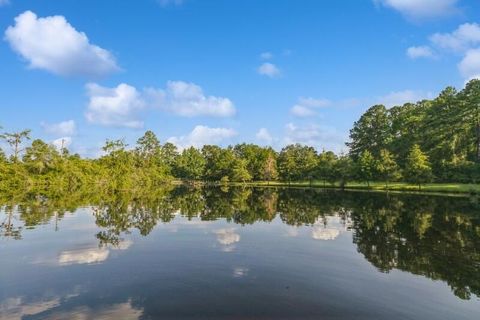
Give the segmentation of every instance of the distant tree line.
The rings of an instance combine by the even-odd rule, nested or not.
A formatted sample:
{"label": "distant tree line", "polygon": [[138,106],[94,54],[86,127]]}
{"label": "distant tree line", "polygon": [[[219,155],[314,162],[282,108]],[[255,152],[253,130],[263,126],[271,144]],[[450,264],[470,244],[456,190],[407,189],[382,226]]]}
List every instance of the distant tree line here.
{"label": "distant tree line", "polygon": [[11,149],[9,158],[0,148],[0,189],[21,188],[41,186],[62,190],[71,190],[90,184],[113,190],[127,190],[140,187],[161,185],[174,179],[214,182],[283,181],[322,181],[326,184],[336,183],[343,186],[350,181],[382,181],[387,184],[396,181],[406,181],[420,185],[431,181],[473,183],[480,181],[480,80],[471,80],[460,93],[451,87],[444,89],[437,98],[393,107],[389,109],[382,105],[371,106],[355,123],[350,132],[349,153],[338,155],[331,151],[318,151],[311,147],[298,144],[288,145],[278,152],[271,148],[245,143],[225,148],[208,144],[200,149],[192,147],[180,151],[173,143],[161,144],[153,131],[147,131],[131,149],[123,140],[107,140],[103,148],[104,155],[96,159],[84,159],[63,147],[59,150],[38,138],[25,148],[26,142],[31,139],[29,130],[18,132],[6,132],[0,136]]}

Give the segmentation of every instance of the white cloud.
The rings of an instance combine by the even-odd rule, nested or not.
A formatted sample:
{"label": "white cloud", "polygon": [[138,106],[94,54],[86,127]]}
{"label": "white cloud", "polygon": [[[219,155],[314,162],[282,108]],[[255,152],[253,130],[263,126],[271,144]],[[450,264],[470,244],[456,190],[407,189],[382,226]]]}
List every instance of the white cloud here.
{"label": "white cloud", "polygon": [[385,105],[387,107],[400,106],[408,102],[414,103],[421,100],[426,99],[430,99],[434,96],[431,92],[427,92],[410,90],[405,90],[403,91],[392,92],[384,96],[376,98],[376,103]]}
{"label": "white cloud", "polygon": [[42,69],[59,75],[70,76],[74,75],[89,76],[102,76],[119,70],[113,55],[108,51],[90,43],[85,33],[79,32],[69,24],[64,16],[51,16],[43,18],[37,18],[36,14],[30,11],[26,11],[15,18],[15,25],[8,27],[5,33],[5,38],[9,43],[13,50],[22,56],[25,60],[29,62],[29,67],[35,69]]}
{"label": "white cloud", "polygon": [[91,123],[109,126],[122,126],[132,128],[140,128],[144,126],[142,121],[137,120],[136,115],[138,111],[144,108],[145,104],[139,92],[133,87],[126,84],[121,84],[114,88],[107,88],[91,83],[86,86],[89,99],[87,110],[85,114],[87,120]]}
{"label": "white cloud", "polygon": [[324,149],[333,151],[338,153],[344,150],[344,141],[346,141],[346,136],[338,131],[334,128],[326,126],[320,126],[315,124],[298,126],[292,123],[288,123],[285,128],[285,132],[284,143],[285,145],[297,143],[314,147],[318,150]]}
{"label": "white cloud", "polygon": [[182,5],[184,2],[184,0],[158,0],[158,3],[163,7],[170,6],[168,5],[178,6]]}
{"label": "white cloud", "polygon": [[260,54],[260,58],[264,60],[269,60],[273,58],[273,54],[270,52],[264,52]]}
{"label": "white cloud", "polygon": [[212,96],[206,96],[201,87],[195,84],[181,81],[169,81],[165,90],[148,88],[145,92],[151,104],[157,106],[166,111],[182,116],[190,117],[204,115],[208,116],[225,117],[233,116],[236,112],[234,104],[228,98]]}
{"label": "white cloud", "polygon": [[314,116],[318,113],[313,109],[324,107],[331,106],[332,102],[327,99],[317,99],[309,97],[305,98],[306,97],[300,97],[297,104],[292,107],[290,111],[294,115],[298,117],[309,117]]}
{"label": "white cloud", "polygon": [[186,148],[192,146],[198,148],[208,144],[219,144],[225,140],[230,139],[238,134],[232,129],[226,128],[211,128],[207,126],[197,125],[188,135],[179,137],[170,137],[167,141],[172,143],[176,145],[181,148]]}
{"label": "white cloud", "polygon": [[412,59],[425,58],[434,58],[435,56],[432,50],[429,46],[412,46],[414,47],[409,47],[407,50],[407,56]]}
{"label": "white cloud", "polygon": [[458,11],[458,9],[456,6],[459,0],[373,0],[376,4],[391,8],[398,11],[405,16],[409,18],[417,19],[422,18],[430,18],[449,15]]}
{"label": "white cloud", "polygon": [[256,134],[256,138],[261,141],[269,144],[273,142],[273,138],[269,132],[266,128],[261,128]]}
{"label": "white cloud", "polygon": [[470,80],[475,78],[476,79],[480,78],[480,48],[476,49],[472,49],[467,51],[464,57],[458,66],[461,73],[465,79]]}
{"label": "white cloud", "polygon": [[435,33],[430,37],[430,41],[435,45],[441,48],[455,51],[460,52],[465,51],[474,46],[480,44],[480,26],[476,23],[467,23],[460,25],[457,29],[450,33]]}
{"label": "white cloud", "polygon": [[[458,65],[458,68],[462,76],[467,80],[474,78],[477,78],[480,73],[478,64],[480,45],[480,25],[476,23],[467,23],[460,25],[455,31],[448,33],[436,33],[430,36],[429,39],[431,45],[435,47],[437,52],[443,50],[444,53],[451,53],[460,54],[463,56],[461,61]],[[407,50],[407,54],[412,58],[425,57],[435,57],[435,55],[429,46],[422,46],[420,47],[412,47]]]}
{"label": "white cloud", "polygon": [[300,105],[294,105],[290,110],[292,114],[298,117],[308,117],[316,115],[316,112],[313,110],[307,107]]}
{"label": "white cloud", "polygon": [[139,128],[143,127],[143,122],[137,118],[139,111],[149,108],[155,108],[181,116],[191,117],[198,116],[205,116],[226,117],[233,116],[236,111],[234,104],[228,98],[212,96],[206,96],[201,87],[195,84],[181,81],[168,81],[165,89],[148,88],[141,91],[132,86],[123,83],[113,88],[106,88],[93,83],[87,85],[87,93],[89,100],[86,115],[87,120],[91,123],[109,126],[120,126],[134,128]]}
{"label": "white cloud", "polygon": [[45,123],[41,123],[41,125],[45,131],[46,132],[50,134],[59,135],[72,135],[75,133],[76,129],[76,125],[74,120],[67,120],[69,121],[65,121],[58,123],[51,124]]}
{"label": "white cloud", "polygon": [[52,141],[51,144],[59,151],[63,150],[62,149],[62,147],[65,148],[69,148],[72,142],[72,138],[70,137],[61,137],[63,138],[59,138]]}
{"label": "white cloud", "polygon": [[265,63],[263,63],[257,70],[260,75],[269,76],[267,77],[274,78],[279,77],[281,73],[280,69],[275,65],[271,63],[267,62]]}

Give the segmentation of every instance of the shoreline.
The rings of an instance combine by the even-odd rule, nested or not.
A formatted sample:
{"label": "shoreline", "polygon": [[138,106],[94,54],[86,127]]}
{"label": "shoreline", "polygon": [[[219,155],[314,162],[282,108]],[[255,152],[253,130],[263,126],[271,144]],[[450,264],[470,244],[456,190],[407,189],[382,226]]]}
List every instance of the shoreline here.
{"label": "shoreline", "polygon": [[352,182],[348,183],[342,188],[338,183],[332,184],[317,181],[311,182],[284,182],[274,181],[268,182],[264,181],[244,182],[230,182],[224,183],[220,182],[174,180],[173,184],[179,184],[199,186],[252,187],[271,187],[294,188],[319,189],[349,191],[375,192],[396,193],[407,193],[416,194],[439,195],[470,196],[480,194],[480,184],[443,183],[434,183],[422,185],[421,189],[416,185],[401,182],[391,183],[386,187],[385,183],[377,182],[372,182],[369,187],[366,183]]}

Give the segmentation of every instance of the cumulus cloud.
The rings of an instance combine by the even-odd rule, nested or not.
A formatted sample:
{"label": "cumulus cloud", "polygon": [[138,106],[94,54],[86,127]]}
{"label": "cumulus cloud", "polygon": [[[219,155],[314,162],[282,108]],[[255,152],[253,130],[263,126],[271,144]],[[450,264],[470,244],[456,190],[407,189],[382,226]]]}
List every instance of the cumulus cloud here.
{"label": "cumulus cloud", "polygon": [[480,44],[480,26],[476,23],[467,23],[460,25],[457,29],[450,33],[435,33],[430,37],[430,41],[435,45],[441,48],[455,51],[459,52],[467,50],[473,46]]}
{"label": "cumulus cloud", "polygon": [[206,96],[201,87],[195,84],[181,81],[169,81],[165,90],[149,88],[145,92],[152,105],[158,106],[164,110],[178,115],[190,117],[203,115],[207,116],[226,117],[233,116],[236,112],[234,104],[228,98],[212,96]]}
{"label": "cumulus cloud", "polygon": [[143,127],[143,121],[138,119],[139,111],[146,109],[158,109],[178,115],[187,117],[202,116],[225,117],[233,116],[236,111],[235,107],[232,101],[227,98],[205,95],[201,87],[195,84],[181,81],[168,81],[165,89],[149,88],[143,90],[139,90],[130,85],[123,83],[113,88],[107,88],[93,83],[87,84],[87,93],[89,100],[86,115],[87,120],[92,123],[109,126],[120,126],[132,128],[139,128]]}
{"label": "cumulus cloud", "polygon": [[273,142],[273,138],[270,133],[266,128],[261,128],[256,134],[256,138],[260,141],[264,142],[268,144],[272,143]]}
{"label": "cumulus cloud", "polygon": [[459,69],[461,73],[466,80],[476,79],[480,79],[480,48],[468,50],[459,65]]}
{"label": "cumulus cloud", "polygon": [[309,97],[308,98],[300,97],[297,104],[292,107],[290,111],[294,116],[301,117],[309,117],[313,116],[317,114],[316,110],[313,109],[317,108],[326,107],[332,105],[331,101],[327,99],[317,99]]}
{"label": "cumulus cloud", "polygon": [[85,33],[77,31],[63,16],[51,16],[43,18],[38,18],[36,14],[30,11],[26,11],[15,18],[15,25],[8,27],[5,33],[5,37],[12,49],[29,63],[29,67],[33,69],[42,69],[58,75],[67,76],[102,76],[119,70],[114,57],[110,52],[98,46],[91,44]]}
{"label": "cumulus cloud", "polygon": [[280,76],[281,72],[279,68],[275,65],[271,63],[267,62],[266,62],[261,65],[260,66],[257,71],[260,75],[263,75],[271,78],[275,78]]}
{"label": "cumulus cloud", "polygon": [[[461,55],[462,59],[458,66],[459,71],[464,78],[468,80],[473,78],[477,78],[480,73],[478,66],[478,53],[480,49],[480,25],[476,23],[466,23],[461,25],[453,31],[448,33],[435,33],[429,37],[430,44],[435,47],[437,52],[441,52],[445,54],[449,53],[453,53]],[[426,48],[430,49],[430,46],[423,46],[419,47],[412,47],[407,50],[407,54],[412,58],[434,56],[432,50],[424,50],[419,48]]]}
{"label": "cumulus cloud", "polygon": [[226,140],[231,138],[237,135],[236,131],[232,129],[228,128],[211,128],[207,126],[197,125],[189,134],[185,136],[175,137],[170,137],[167,141],[172,143],[176,145],[181,148],[187,148],[191,146],[198,148],[208,144],[219,144]]}
{"label": "cumulus cloud", "polygon": [[50,124],[46,123],[41,123],[42,128],[48,133],[50,134],[59,135],[72,135],[75,133],[76,129],[76,125],[74,120],[68,120],[62,122]]}
{"label": "cumulus cloud", "polygon": [[408,102],[412,102],[412,103],[426,99],[430,99],[434,96],[431,92],[427,92],[410,90],[400,91],[392,92],[384,96],[378,97],[376,103],[385,105],[387,107],[400,106]]}
{"label": "cumulus cloud", "polygon": [[143,127],[143,122],[137,119],[137,112],[145,107],[145,103],[137,89],[129,85],[123,83],[114,88],[108,88],[92,83],[86,85],[89,101],[85,115],[87,120],[91,123],[109,126],[121,126],[131,128],[139,128]]}
{"label": "cumulus cloud", "polygon": [[449,15],[459,10],[456,6],[459,0],[374,0],[375,4],[390,8],[391,8],[399,12],[403,15],[409,18],[417,19],[422,18],[430,18]]}
{"label": "cumulus cloud", "polygon": [[324,149],[335,151],[336,153],[343,151],[344,145],[344,141],[346,141],[346,136],[338,131],[334,128],[326,126],[321,126],[314,124],[298,126],[292,123],[288,123],[285,127],[284,145],[298,143],[315,147],[319,150]]}
{"label": "cumulus cloud", "polygon": [[435,56],[432,50],[429,46],[412,46],[407,49],[407,56],[412,59],[427,58],[434,58]]}

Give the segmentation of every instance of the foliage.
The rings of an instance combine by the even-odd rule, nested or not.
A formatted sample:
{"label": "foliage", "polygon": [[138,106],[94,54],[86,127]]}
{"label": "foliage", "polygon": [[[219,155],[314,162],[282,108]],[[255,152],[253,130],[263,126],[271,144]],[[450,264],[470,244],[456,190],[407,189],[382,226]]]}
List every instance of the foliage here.
{"label": "foliage", "polygon": [[191,147],[179,151],[173,143],[161,144],[154,132],[148,131],[138,139],[135,146],[130,147],[122,140],[107,140],[102,150],[104,154],[97,159],[83,159],[65,148],[61,150],[36,138],[29,146],[26,142],[30,139],[30,130],[2,133],[0,138],[10,146],[8,156],[0,148],[0,191],[12,188],[50,188],[56,190],[74,190],[86,185],[97,185],[111,192],[160,185],[173,179],[213,182],[226,181],[234,182],[263,181],[284,181],[289,183],[320,180],[327,184],[344,186],[355,179],[369,184],[378,181],[388,183],[403,180],[420,185],[432,181],[439,182],[476,183],[480,182],[480,80],[471,80],[460,92],[449,86],[434,99],[405,104],[388,109],[382,105],[371,106],[355,123],[350,132],[349,155],[338,155],[331,151],[318,152],[310,146],[295,144],[284,146],[278,154],[273,148],[244,143],[224,148],[206,144],[201,150]]}
{"label": "foliage", "polygon": [[424,154],[418,145],[414,145],[411,150],[407,158],[405,169],[405,177],[407,181],[418,184],[419,186],[423,183],[429,182],[432,178],[431,166],[428,160],[428,156]]}

